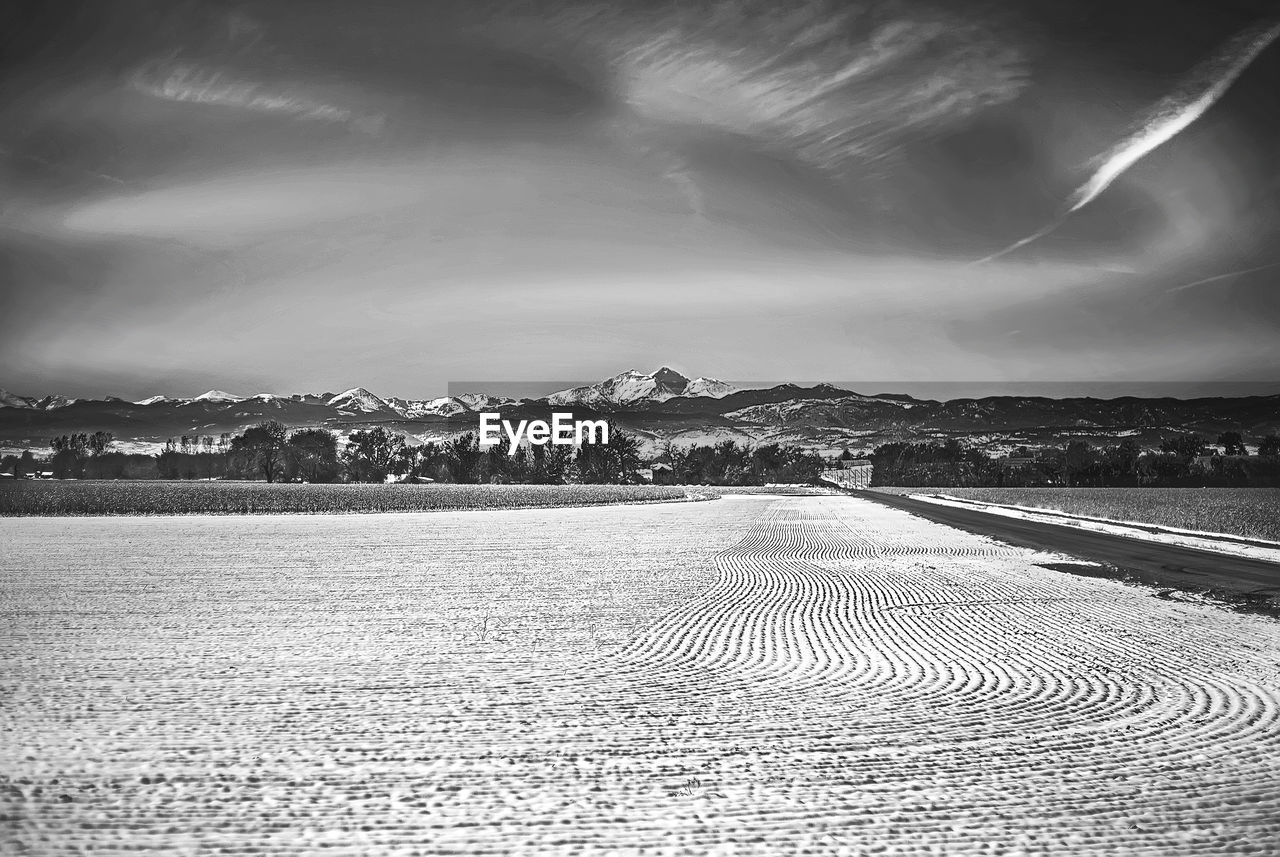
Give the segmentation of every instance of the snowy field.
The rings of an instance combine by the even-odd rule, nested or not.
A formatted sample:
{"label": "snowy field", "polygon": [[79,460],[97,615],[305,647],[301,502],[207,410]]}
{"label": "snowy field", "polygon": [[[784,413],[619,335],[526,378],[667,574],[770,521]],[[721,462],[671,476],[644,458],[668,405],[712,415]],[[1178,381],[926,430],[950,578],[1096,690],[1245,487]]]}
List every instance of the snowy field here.
{"label": "snowy field", "polygon": [[849,496],[731,496],[712,502],[610,507],[347,516],[0,518],[0,730],[0,853],[109,853],[137,849],[255,854],[651,854],[1274,853],[1280,829],[1280,622],[1156,597],[1148,590],[1042,567],[1068,560],[997,543]]}

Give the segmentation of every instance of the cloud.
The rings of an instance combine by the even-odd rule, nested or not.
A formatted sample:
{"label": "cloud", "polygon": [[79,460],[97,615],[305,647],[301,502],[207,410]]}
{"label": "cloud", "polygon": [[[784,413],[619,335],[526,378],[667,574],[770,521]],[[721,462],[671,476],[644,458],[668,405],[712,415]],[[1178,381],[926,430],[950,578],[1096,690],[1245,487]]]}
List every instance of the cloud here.
{"label": "cloud", "polygon": [[139,193],[102,197],[73,207],[64,214],[61,225],[72,233],[169,238],[201,243],[223,244],[263,238],[263,233],[300,231],[318,223],[348,220],[421,200],[430,185],[420,171],[416,176],[408,164],[381,165],[352,163],[327,165],[322,169],[296,169],[234,174],[204,181],[184,183]]}
{"label": "cloud", "polygon": [[[616,372],[613,360],[731,366],[735,375],[812,377],[869,374],[927,377],[1073,376],[1114,366],[1195,368],[1176,356],[1189,327],[1198,353],[1254,358],[1247,341],[1266,326],[1204,304],[1194,315],[1160,309],[1147,321],[1128,287],[1160,279],[1166,286],[1268,261],[1227,249],[1214,269],[1202,264],[1213,246],[1228,243],[1258,169],[1238,167],[1250,128],[1214,136],[1229,105],[1144,162],[1055,236],[1065,262],[964,267],[964,261],[1039,224],[1083,179],[1082,160],[1119,139],[1116,114],[1131,115],[1157,98],[1123,61],[1101,49],[1047,55],[1031,31],[988,20],[986,12],[906,0],[744,0],[740,2],[535,0],[373,4],[356,27],[336,4],[245,2],[259,16],[239,23],[218,4],[207,26],[183,17],[118,51],[110,70],[68,49],[80,77],[49,71],[40,87],[4,108],[0,140],[23,173],[21,191],[4,202],[4,220],[42,239],[18,272],[22,311],[0,353],[5,364],[73,378],[89,364],[119,380],[218,367],[205,386],[301,388],[335,375],[392,392],[440,389],[450,373],[509,375],[528,365],[563,366],[566,378]],[[50,270],[73,260],[50,300]],[[592,342],[592,364],[579,362],[581,342]],[[1098,108],[1099,90],[1124,109]],[[1009,4],[1033,17],[1039,3]],[[1153,44],[1170,30],[1149,24]]]}
{"label": "cloud", "polygon": [[1280,23],[1269,22],[1248,29],[1234,38],[1207,60],[1196,67],[1189,76],[1188,82],[1176,92],[1162,99],[1142,124],[1141,130],[1123,141],[1100,159],[1100,166],[1090,179],[1073,194],[1069,211],[1076,211],[1095,199],[1126,171],[1142,158],[1183,131],[1204,114],[1258,56],[1280,36]]}
{"label": "cloud", "polygon": [[1280,35],[1280,22],[1269,21],[1249,28],[1234,37],[1191,71],[1182,84],[1159,101],[1141,120],[1139,130],[1127,136],[1096,160],[1098,166],[1085,182],[1074,191],[1057,217],[1041,229],[1003,249],[978,260],[979,264],[997,259],[1040,239],[1059,228],[1070,216],[1095,200],[1123,175],[1144,158],[1186,130],[1220,99],[1232,84]]}
{"label": "cloud", "polygon": [[383,114],[363,112],[352,107],[314,97],[299,86],[278,85],[274,86],[242,76],[231,70],[168,58],[145,64],[130,75],[129,86],[136,91],[162,100],[214,105],[242,110],[285,116],[299,120],[342,124],[366,134],[377,134],[384,128],[386,118]]}
{"label": "cloud", "polygon": [[832,172],[885,157],[907,138],[950,126],[984,108],[1014,99],[1027,83],[1026,61],[1020,49],[994,35],[974,15],[874,2],[854,5],[819,2],[749,2],[668,7],[660,13],[644,14],[616,6],[570,4],[545,17],[505,19],[487,28],[491,36],[531,53],[563,58],[569,55],[598,70],[616,102],[649,121],[705,127],[748,138],[764,148]]}

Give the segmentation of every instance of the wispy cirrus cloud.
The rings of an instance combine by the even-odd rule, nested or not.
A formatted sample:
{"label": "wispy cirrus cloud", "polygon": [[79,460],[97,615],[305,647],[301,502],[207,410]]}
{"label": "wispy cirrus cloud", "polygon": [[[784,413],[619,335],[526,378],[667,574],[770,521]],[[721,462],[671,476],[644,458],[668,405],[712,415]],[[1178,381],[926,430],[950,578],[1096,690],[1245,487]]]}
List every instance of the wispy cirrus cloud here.
{"label": "wispy cirrus cloud", "polygon": [[649,121],[708,128],[745,138],[777,154],[789,155],[811,166],[834,171],[887,156],[906,139],[948,127],[982,109],[1014,99],[1027,83],[1026,60],[1021,50],[973,15],[880,2],[854,4],[810,1],[672,6],[658,13],[626,7],[572,4],[531,20],[504,16],[486,30],[525,51],[557,58],[574,57],[593,70],[603,67],[607,89],[620,106]]}
{"label": "wispy cirrus cloud", "polygon": [[129,86],[137,92],[168,101],[206,104],[294,118],[299,120],[343,124],[366,134],[377,134],[382,130],[386,117],[380,113],[365,112],[354,107],[315,97],[299,85],[267,84],[231,70],[192,61],[180,61],[176,55],[150,62],[137,69],[129,78]]}

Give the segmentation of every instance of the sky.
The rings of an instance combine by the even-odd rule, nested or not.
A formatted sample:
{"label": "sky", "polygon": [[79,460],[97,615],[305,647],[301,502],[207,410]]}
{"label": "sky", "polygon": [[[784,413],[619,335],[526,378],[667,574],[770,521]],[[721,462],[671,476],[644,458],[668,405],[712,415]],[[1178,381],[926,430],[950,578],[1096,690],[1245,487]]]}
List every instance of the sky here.
{"label": "sky", "polygon": [[455,379],[594,379],[668,364],[694,377],[895,382],[1124,383],[1131,390],[1177,383],[1280,382],[1280,118],[1273,105],[1280,74],[1280,22],[1270,3],[1169,0],[948,0],[665,0],[510,0],[337,2],[333,0],[18,0],[0,12],[0,387],[28,395],[190,395],[215,387],[243,394],[333,391],[360,385],[385,395],[436,397]]}

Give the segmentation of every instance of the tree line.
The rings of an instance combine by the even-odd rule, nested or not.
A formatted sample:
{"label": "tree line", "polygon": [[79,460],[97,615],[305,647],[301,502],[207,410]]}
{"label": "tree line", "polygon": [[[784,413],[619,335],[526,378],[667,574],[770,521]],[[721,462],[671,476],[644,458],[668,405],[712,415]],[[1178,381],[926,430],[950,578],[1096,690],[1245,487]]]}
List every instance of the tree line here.
{"label": "tree line", "polygon": [[775,483],[817,483],[823,470],[833,464],[815,451],[773,443],[756,446],[742,445],[729,438],[710,446],[694,445],[683,448],[668,444],[660,458],[669,459],[673,481],[678,484],[702,484],[724,486],[748,486]]}
{"label": "tree line", "polygon": [[892,443],[880,445],[871,453],[873,486],[932,487],[1021,487],[1054,486],[1081,487],[1280,486],[1280,436],[1272,434],[1260,440],[1257,455],[1249,455],[1241,434],[1225,431],[1212,443],[1210,439],[1190,432],[1163,438],[1157,450],[1145,450],[1131,437],[1109,446],[1095,446],[1081,439],[1060,447],[1045,447],[1033,452],[1024,448],[1012,457],[993,457],[979,449],[964,446],[954,439],[941,443]]}
{"label": "tree line", "polygon": [[[497,444],[481,448],[476,432],[416,445],[382,427],[353,431],[344,446],[335,432],[322,428],[289,429],[277,421],[266,421],[239,433],[170,439],[156,455],[130,454],[114,450],[115,440],[109,432],[65,434],[50,441],[50,456],[38,459],[30,450],[0,459],[0,472],[20,476],[49,470],[55,478],[118,479],[257,479],[273,482],[382,482],[388,479],[461,483],[629,483],[642,481],[638,471],[648,462],[658,482],[731,486],[818,482],[823,469],[839,464],[807,449],[774,443],[750,446],[732,440],[684,447],[668,443],[651,463],[643,459],[637,437],[611,424],[608,443],[579,446],[520,446],[512,453],[506,436]],[[1259,440],[1257,454],[1251,456],[1240,433],[1224,432],[1213,442],[1195,433],[1165,437],[1157,450],[1145,450],[1129,437],[1112,446],[1096,446],[1079,439],[1059,448],[1021,449],[1012,457],[997,457],[953,439],[943,442],[895,442],[880,445],[868,456],[874,465],[872,486],[936,487],[1133,486],[1280,486],[1280,436],[1273,434]]]}
{"label": "tree line", "polygon": [[[227,459],[241,477],[248,471],[267,480],[383,482],[388,478],[469,484],[491,483],[554,484],[569,482],[588,484],[623,484],[643,481],[640,472],[645,463],[637,437],[610,423],[607,442],[572,447],[552,444],[511,447],[506,435],[498,443],[481,447],[477,433],[465,433],[447,440],[411,444],[403,437],[381,427],[351,432],[343,450],[339,451],[335,434],[323,429],[303,429],[289,434],[277,423],[263,423],[230,440]],[[772,482],[816,482],[827,462],[815,453],[776,444],[750,448],[730,440],[707,446],[677,447],[669,444],[658,458],[659,480],[678,484],[757,485]]]}
{"label": "tree line", "polygon": [[[335,432],[322,428],[289,429],[278,421],[265,421],[236,434],[171,438],[154,456],[113,451],[114,439],[108,432],[66,435],[53,439],[49,459],[36,459],[29,449],[21,457],[9,455],[0,462],[0,471],[20,476],[49,469],[55,478],[142,479],[252,479],[270,482],[383,482],[389,479],[459,483],[620,484],[640,482],[644,462],[637,436],[611,424],[607,442],[574,447],[554,444],[519,446],[512,451],[506,435],[496,444],[481,447],[477,433],[467,433],[445,440],[415,444],[382,427],[352,431],[343,445]],[[744,485],[781,481],[817,481],[824,460],[815,454],[773,444],[753,449],[728,441],[711,446],[666,447],[658,470],[662,481],[699,484]]]}

